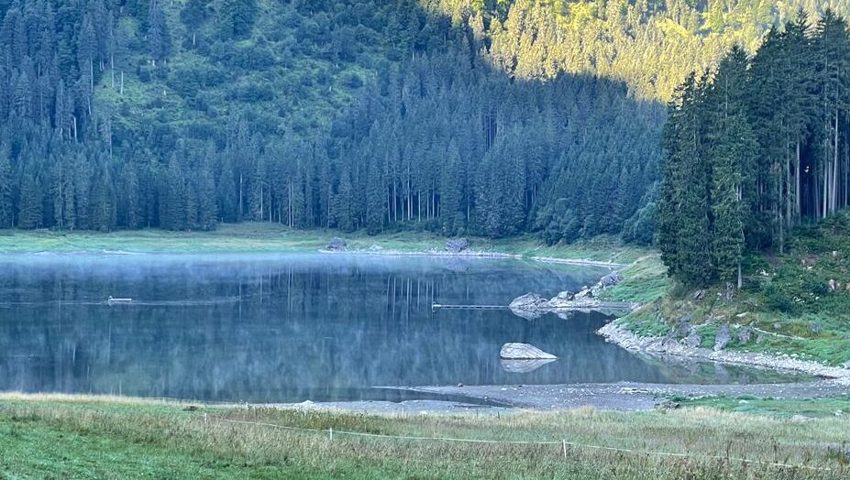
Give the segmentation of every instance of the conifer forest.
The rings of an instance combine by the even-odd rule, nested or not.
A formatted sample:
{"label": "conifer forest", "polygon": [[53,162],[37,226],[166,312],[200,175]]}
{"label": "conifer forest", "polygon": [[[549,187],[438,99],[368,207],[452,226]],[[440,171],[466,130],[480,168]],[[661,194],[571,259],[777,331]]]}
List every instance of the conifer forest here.
{"label": "conifer forest", "polygon": [[848,203],[850,53],[844,15],[850,13],[848,1],[674,0],[405,0],[394,2],[371,0],[1,0],[0,5],[0,228],[110,231],[128,229],[210,230],[221,222],[263,221],[299,228],[324,228],[375,233],[404,230],[496,237],[533,233],[550,245],[609,233],[643,245],[657,241],[674,273],[684,279],[732,278],[746,248],[781,248],[791,226],[827,216]]}

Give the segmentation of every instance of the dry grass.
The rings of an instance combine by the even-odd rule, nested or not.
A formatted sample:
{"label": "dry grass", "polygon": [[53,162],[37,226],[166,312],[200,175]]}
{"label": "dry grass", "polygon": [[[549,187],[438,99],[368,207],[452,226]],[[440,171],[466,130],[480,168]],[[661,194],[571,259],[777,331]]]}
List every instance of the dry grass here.
{"label": "dry grass", "polygon": [[[344,413],[289,411],[261,408],[203,408],[196,410],[161,402],[117,403],[101,398],[80,399],[12,396],[0,399],[0,456],[11,454],[25,461],[5,473],[27,477],[27,459],[43,467],[51,462],[40,451],[22,452],[2,434],[4,429],[42,431],[45,437],[104,439],[118,448],[141,447],[152,460],[165,454],[183,458],[187,468],[194,464],[227,466],[227,477],[278,477],[342,478],[641,478],[664,479],[697,478],[819,479],[848,478],[850,470],[828,447],[850,441],[850,418],[833,418],[800,423],[785,419],[723,412],[701,408],[678,411],[625,414],[586,409],[553,413],[524,412],[497,417],[461,415],[372,416]],[[472,443],[375,437],[355,437],[342,432],[359,432],[379,435],[508,441],[549,442],[553,444]],[[187,473],[172,472],[171,478],[194,478]],[[285,430],[264,425],[269,424],[307,430]],[[786,467],[771,465],[777,462],[805,467]],[[562,439],[570,443],[564,454]],[[336,432],[332,441],[329,437],[331,427]],[[73,445],[65,449],[74,456]],[[82,457],[91,451],[75,452]]]}

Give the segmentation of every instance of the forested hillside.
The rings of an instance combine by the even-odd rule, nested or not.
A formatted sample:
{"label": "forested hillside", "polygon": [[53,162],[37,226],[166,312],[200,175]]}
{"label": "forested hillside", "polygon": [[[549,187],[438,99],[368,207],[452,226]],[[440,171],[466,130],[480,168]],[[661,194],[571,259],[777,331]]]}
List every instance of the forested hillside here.
{"label": "forested hillside", "polygon": [[829,10],[811,24],[805,15],[787,23],[784,29],[771,31],[756,55],[749,60],[742,50],[735,48],[722,61],[715,74],[689,78],[677,92],[665,133],[665,156],[660,199],[659,244],[671,272],[687,284],[704,286],[717,280],[741,283],[741,264],[747,250],[756,251],[772,248],[782,254],[790,230],[799,224],[824,219],[850,204],[850,55],[848,24]]}
{"label": "forested hillside", "polygon": [[301,228],[328,227],[346,230],[426,229],[451,234],[480,234],[497,237],[538,230],[548,243],[622,231],[628,240],[650,242],[654,231],[661,128],[667,116],[663,105],[688,72],[710,66],[736,42],[753,52],[770,26],[788,20],[800,6],[819,15],[827,5],[848,13],[848,1],[662,1],[407,0],[390,2],[374,0],[0,0],[0,227],[111,230],[125,228],[210,229],[221,221],[263,220]]}

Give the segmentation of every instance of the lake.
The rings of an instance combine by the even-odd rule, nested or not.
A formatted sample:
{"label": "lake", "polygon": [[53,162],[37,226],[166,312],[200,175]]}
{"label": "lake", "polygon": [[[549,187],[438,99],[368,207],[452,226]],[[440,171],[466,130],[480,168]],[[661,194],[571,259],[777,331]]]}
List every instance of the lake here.
{"label": "lake", "polygon": [[[757,370],[693,362],[669,364],[635,355],[605,341],[594,332],[608,320],[604,315],[581,313],[528,320],[504,310],[472,311],[432,311],[432,303],[505,305],[521,294],[533,292],[549,296],[596,282],[608,270],[505,259],[406,256],[394,257],[338,254],[236,255],[44,255],[2,255],[0,266],[0,391],[114,394],[222,402],[278,402],[432,398],[426,395],[376,387],[476,384],[549,384],[629,381],[664,383],[741,383],[786,380],[780,375]],[[506,342],[528,342],[561,358],[533,370],[501,363],[499,349]],[[131,305],[107,305],[108,296],[133,298]]]}

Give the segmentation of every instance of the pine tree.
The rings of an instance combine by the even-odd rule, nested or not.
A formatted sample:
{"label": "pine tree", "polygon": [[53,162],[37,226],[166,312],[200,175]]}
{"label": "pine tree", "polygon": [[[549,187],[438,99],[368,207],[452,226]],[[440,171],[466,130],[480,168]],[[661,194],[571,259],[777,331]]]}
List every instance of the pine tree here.
{"label": "pine tree", "polygon": [[223,0],[220,10],[221,19],[220,20],[222,29],[228,36],[232,36],[238,38],[249,36],[253,27],[257,13],[257,5],[256,0]]}
{"label": "pine tree", "polygon": [[459,152],[455,141],[451,140],[447,149],[445,162],[441,171],[440,192],[440,200],[441,210],[440,214],[443,233],[447,235],[453,235],[457,233],[458,229],[462,227],[462,222],[457,222],[460,211],[462,190],[460,165],[461,161]]}
{"label": "pine tree", "polygon": [[366,191],[366,227],[367,231],[371,236],[380,233],[383,229],[387,205],[383,171],[379,163],[373,160],[369,166]]}
{"label": "pine tree", "polygon": [[755,151],[755,140],[743,114],[731,114],[724,121],[723,132],[712,152],[713,171],[712,176],[712,213],[713,219],[712,244],[713,262],[720,280],[731,283],[737,276],[738,288],[741,286],[741,264],[744,248],[744,227],[746,216],[746,210],[742,198],[742,167],[750,164]]}
{"label": "pine tree", "polygon": [[172,44],[170,32],[165,14],[160,4],[160,0],[150,0],[148,19],[148,39],[149,51],[154,63],[164,61],[171,54]]}
{"label": "pine tree", "polygon": [[0,229],[10,228],[13,226],[14,214],[12,199],[13,190],[12,192],[12,168],[10,163],[8,146],[4,144],[0,146]]}
{"label": "pine tree", "polygon": [[215,229],[217,220],[215,186],[214,177],[212,169],[212,158],[214,154],[214,145],[208,145],[206,150],[202,156],[197,174],[197,222],[200,229],[207,231]]}
{"label": "pine tree", "polygon": [[42,192],[40,188],[39,183],[33,174],[29,172],[25,172],[22,178],[20,190],[19,208],[17,224],[18,228],[25,229],[31,229],[40,228],[43,224],[43,203]]}

